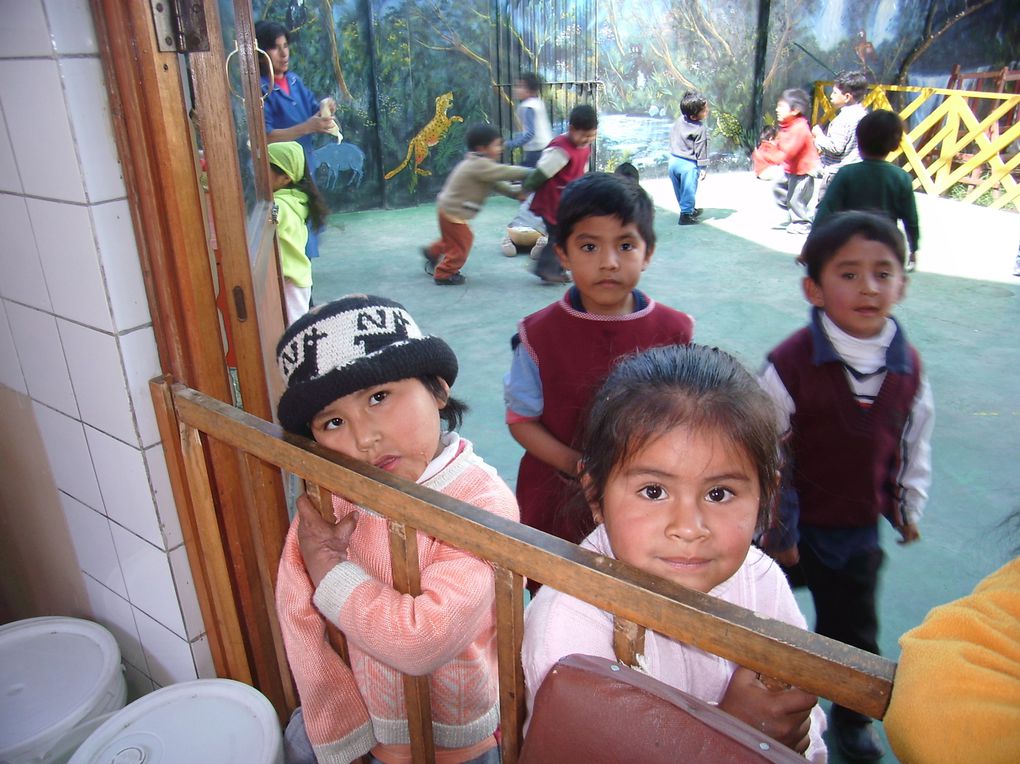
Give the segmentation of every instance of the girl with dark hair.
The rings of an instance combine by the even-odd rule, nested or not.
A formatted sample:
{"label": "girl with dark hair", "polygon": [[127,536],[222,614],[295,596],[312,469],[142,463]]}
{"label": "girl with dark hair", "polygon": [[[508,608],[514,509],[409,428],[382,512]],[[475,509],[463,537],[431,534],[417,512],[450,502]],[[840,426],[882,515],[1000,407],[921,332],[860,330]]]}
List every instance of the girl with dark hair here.
{"label": "girl with dark hair", "polygon": [[[581,486],[587,506],[598,527],[582,542],[582,547],[627,563],[646,572],[801,628],[807,626],[781,569],[751,543],[756,533],[767,527],[777,491],[780,457],[776,416],[772,403],[753,378],[730,354],[702,345],[673,345],[655,348],[622,360],[611,372],[594,399],[582,441]],[[637,663],[651,676],[719,707],[815,761],[825,760],[824,717],[814,696],[793,687],[769,688],[754,672],[688,645],[648,631]],[[527,611],[522,657],[529,708],[544,677],[559,659],[574,652],[614,659],[612,614],[543,585]]]}

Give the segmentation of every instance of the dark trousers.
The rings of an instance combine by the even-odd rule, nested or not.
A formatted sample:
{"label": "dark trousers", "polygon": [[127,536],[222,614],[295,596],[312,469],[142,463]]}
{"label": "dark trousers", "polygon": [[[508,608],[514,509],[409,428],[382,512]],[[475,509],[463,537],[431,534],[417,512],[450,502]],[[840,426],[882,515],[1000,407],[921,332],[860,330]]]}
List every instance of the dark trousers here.
{"label": "dark trousers", "polygon": [[555,244],[558,242],[555,234],[555,226],[543,217],[543,222],[547,231],[548,241],[546,245],[540,254],[533,268],[533,272],[540,277],[554,277],[562,275],[565,272],[560,263],[555,251]]}
{"label": "dark trousers", "polygon": [[[878,624],[876,599],[879,572],[884,560],[884,553],[880,548],[850,558],[843,569],[833,569],[824,564],[807,544],[800,544],[800,562],[786,572],[792,587],[807,586],[811,593],[816,612],[815,632],[875,654],[880,654],[877,638]],[[834,705],[843,720],[866,721],[870,718]]]}

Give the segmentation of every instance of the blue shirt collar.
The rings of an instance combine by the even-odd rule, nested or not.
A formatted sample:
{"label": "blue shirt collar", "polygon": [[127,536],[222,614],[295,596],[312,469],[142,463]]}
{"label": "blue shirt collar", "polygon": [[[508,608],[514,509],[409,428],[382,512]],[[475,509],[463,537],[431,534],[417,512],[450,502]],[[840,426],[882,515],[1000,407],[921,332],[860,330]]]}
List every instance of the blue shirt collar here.
{"label": "blue shirt collar", "polygon": [[[843,359],[836,351],[824,330],[821,323],[822,311],[819,307],[812,307],[808,327],[811,334],[813,349],[813,356],[812,360],[815,365],[834,362],[842,363]],[[912,372],[912,364],[905,335],[901,327],[895,318],[890,317],[896,327],[896,331],[889,347],[886,352],[886,370],[891,373],[908,374]]]}

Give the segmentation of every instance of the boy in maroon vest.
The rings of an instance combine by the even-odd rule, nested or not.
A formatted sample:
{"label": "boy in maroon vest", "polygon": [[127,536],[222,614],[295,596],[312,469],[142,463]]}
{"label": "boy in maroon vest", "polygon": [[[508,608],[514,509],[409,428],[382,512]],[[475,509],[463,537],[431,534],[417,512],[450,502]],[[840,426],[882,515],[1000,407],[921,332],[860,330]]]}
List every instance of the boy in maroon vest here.
{"label": "boy in maroon vest", "polygon": [[547,236],[539,239],[531,252],[531,258],[536,261],[533,272],[546,284],[568,283],[569,279],[559,264],[555,252],[556,236],[557,210],[564,188],[572,181],[584,174],[588,167],[591,147],[597,136],[598,119],[595,110],[585,103],[574,107],[570,112],[567,132],[553,138],[541,155],[534,171],[523,182],[523,192],[535,192],[530,204],[531,212],[543,219]]}
{"label": "boy in maroon vest", "polygon": [[[917,354],[890,313],[905,291],[905,246],[898,228],[884,216],[862,212],[840,212],[812,229],[799,260],[808,270],[802,288],[813,308],[809,325],[793,334],[770,353],[760,381],[776,402],[788,449],[779,521],[763,540],[765,549],[785,567],[792,584],[810,588],[816,611],[816,632],[873,653],[878,653],[876,595],[879,572],[884,556],[879,544],[878,518],[886,515],[906,545],[919,539],[918,527],[931,478],[930,441],[934,417],[932,395]],[[884,751],[868,717],[833,704],[832,721],[836,743],[848,758],[863,760],[879,759]]]}
{"label": "boy in maroon vest", "polygon": [[694,324],[692,317],[657,303],[635,288],[654,251],[653,205],[645,190],[626,177],[592,172],[573,182],[564,190],[557,215],[560,238],[554,248],[562,266],[573,273],[574,284],[560,300],[523,319],[511,343],[515,355],[504,381],[507,424],[513,436],[525,449],[515,486],[523,523],[577,543],[592,529],[577,521],[582,514],[562,511],[576,494],[579,453],[576,440],[591,398],[615,361],[623,355],[658,346],[691,342]]}

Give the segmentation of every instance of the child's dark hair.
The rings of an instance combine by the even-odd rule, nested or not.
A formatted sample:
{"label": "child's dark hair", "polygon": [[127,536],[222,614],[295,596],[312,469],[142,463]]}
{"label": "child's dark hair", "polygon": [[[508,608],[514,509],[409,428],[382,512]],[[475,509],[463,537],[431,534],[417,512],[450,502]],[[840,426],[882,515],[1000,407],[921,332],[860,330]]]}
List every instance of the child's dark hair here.
{"label": "child's dark hair", "polygon": [[532,72],[522,72],[517,79],[528,91],[533,93],[538,94],[542,86],[542,82],[538,75]]}
{"label": "child's dark hair", "polygon": [[704,95],[696,91],[689,91],[684,93],[681,99],[680,106],[681,113],[689,120],[697,119],[701,112],[707,105],[707,100]]}
{"label": "child's dark hair", "polygon": [[557,212],[557,222],[555,228],[556,240],[564,247],[576,224],[585,218],[608,216],[619,218],[624,225],[634,222],[649,251],[655,246],[654,215],[654,206],[646,191],[638,184],[619,175],[597,172],[586,174],[568,184],[563,191]]}
{"label": "child's dark hair", "polygon": [[779,129],[777,124],[765,124],[759,135],[759,143],[767,141],[774,141],[778,134]]}
{"label": "child's dark hair", "polygon": [[863,156],[884,158],[900,145],[904,129],[902,119],[895,113],[888,110],[876,110],[867,114],[861,119],[856,128],[856,133],[859,152]]}
{"label": "child's dark hair", "polygon": [[844,211],[825,218],[822,222],[815,225],[808,236],[797,261],[807,267],[807,275],[816,283],[820,283],[821,275],[824,267],[847,242],[855,236],[860,236],[866,240],[878,242],[890,248],[901,266],[905,265],[906,257],[904,237],[895,224],[885,214],[861,211]]}
{"label": "child's dark hair", "polygon": [[465,134],[465,141],[469,151],[476,151],[488,146],[501,137],[500,131],[489,123],[475,123],[468,128]]}
{"label": "child's dark hair", "polygon": [[[314,230],[320,230],[325,224],[330,211],[322,195],[310,174],[306,154],[306,158],[303,175],[300,180],[290,183],[293,187],[303,192],[308,196],[309,220]],[[279,175],[289,177],[286,172],[270,160],[270,170]]]}
{"label": "child's dark hair", "polygon": [[784,90],[778,100],[786,103],[792,111],[797,111],[806,118],[810,103],[808,95],[804,90],[798,88]]}
{"label": "child's dark hair", "polygon": [[614,169],[614,174],[636,182],[640,180],[640,175],[638,170],[631,162],[622,162]]}
{"label": "child's dark hair", "polygon": [[439,410],[440,418],[445,424],[448,431],[457,431],[460,427],[464,416],[469,410],[469,406],[462,401],[452,396],[444,387],[440,378],[435,376],[423,376],[418,378],[430,394],[436,399],[445,403],[444,407]]}
{"label": "child's dark hair", "polygon": [[637,452],[669,431],[680,428],[706,433],[717,433],[729,444],[742,451],[755,469],[760,491],[757,530],[767,529],[778,493],[777,475],[781,465],[778,424],[773,403],[754,378],[734,357],[721,350],[702,344],[660,346],[619,360],[592,401],[581,443],[582,462],[581,475],[588,507],[602,507],[607,485],[615,471],[625,466]]}
{"label": "child's dark hair", "polygon": [[587,131],[596,129],[598,125],[598,119],[597,114],[594,108],[587,104],[579,104],[572,109],[569,115],[569,126],[574,129]]}
{"label": "child's dark hair", "polygon": [[[279,22],[268,20],[261,20],[255,24],[256,41],[259,48],[264,51],[269,51],[276,47],[276,42],[281,35],[289,39],[289,35],[285,26]],[[258,55],[260,71],[264,76],[269,76],[269,68],[264,55]]]}
{"label": "child's dark hair", "polygon": [[867,93],[868,89],[868,84],[867,79],[864,73],[858,70],[845,70],[836,75],[833,83],[842,93],[851,95],[855,103],[860,103]]}

